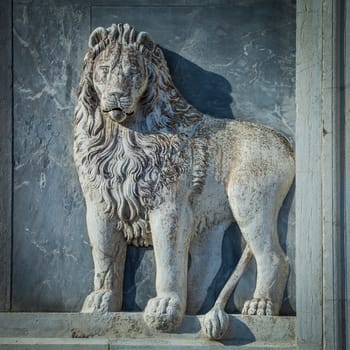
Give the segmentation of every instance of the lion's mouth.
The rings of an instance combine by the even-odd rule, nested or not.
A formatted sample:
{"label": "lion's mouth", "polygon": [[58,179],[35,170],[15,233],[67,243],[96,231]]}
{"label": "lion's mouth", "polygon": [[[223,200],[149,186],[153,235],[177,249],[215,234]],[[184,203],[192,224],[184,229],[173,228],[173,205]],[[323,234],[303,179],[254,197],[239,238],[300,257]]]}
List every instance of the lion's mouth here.
{"label": "lion's mouth", "polygon": [[114,108],[106,110],[103,110],[103,112],[108,114],[108,115],[113,121],[118,122],[122,122],[134,113],[133,111],[127,112],[124,110],[118,107],[114,107]]}

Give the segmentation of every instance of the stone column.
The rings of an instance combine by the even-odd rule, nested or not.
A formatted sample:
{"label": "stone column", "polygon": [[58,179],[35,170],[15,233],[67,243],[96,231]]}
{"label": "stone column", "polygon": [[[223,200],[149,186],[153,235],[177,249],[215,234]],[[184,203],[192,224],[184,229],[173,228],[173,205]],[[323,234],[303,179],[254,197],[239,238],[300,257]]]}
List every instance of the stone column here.
{"label": "stone column", "polygon": [[346,0],[299,0],[297,4],[297,37],[296,98],[297,115],[296,130],[296,210],[297,224],[296,228],[297,310],[297,340],[299,349],[345,349],[349,342],[349,315],[348,296],[349,284],[347,273],[349,266],[349,235],[346,229],[348,223],[349,187],[348,179],[349,165],[349,142],[350,130],[347,120],[349,116],[349,106],[344,95],[349,95],[348,81],[349,77],[345,73],[346,62],[349,63],[349,36],[346,32],[345,27],[349,28],[349,10],[350,2]]}

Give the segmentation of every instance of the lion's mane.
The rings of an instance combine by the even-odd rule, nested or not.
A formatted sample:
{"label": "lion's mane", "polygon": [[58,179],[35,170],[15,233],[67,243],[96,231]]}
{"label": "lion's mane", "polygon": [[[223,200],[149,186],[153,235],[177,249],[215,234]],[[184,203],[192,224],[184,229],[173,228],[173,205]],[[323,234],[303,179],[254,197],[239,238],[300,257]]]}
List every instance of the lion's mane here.
{"label": "lion's mane", "polygon": [[[78,89],[78,98],[75,110],[74,133],[74,155],[84,194],[88,195],[92,190],[104,207],[104,214],[118,219],[116,229],[123,232],[128,242],[136,245],[147,246],[152,244],[150,229],[148,221],[148,211],[161,203],[160,188],[171,185],[187,168],[192,170],[193,194],[201,192],[205,176],[205,165],[207,157],[206,143],[200,135],[200,129],[202,114],[189,104],[184,99],[175,88],[169,73],[166,61],[161,50],[153,41],[143,42],[142,37],[135,29],[127,24],[118,24],[106,29],[100,28],[98,42],[90,42],[90,47],[84,60],[83,72]],[[93,83],[93,70],[95,57],[113,42],[133,46],[146,57],[149,72],[148,87],[141,101],[148,131],[142,133],[125,127],[104,117],[100,109],[99,102]],[[188,154],[190,149],[194,149],[194,154]]]}

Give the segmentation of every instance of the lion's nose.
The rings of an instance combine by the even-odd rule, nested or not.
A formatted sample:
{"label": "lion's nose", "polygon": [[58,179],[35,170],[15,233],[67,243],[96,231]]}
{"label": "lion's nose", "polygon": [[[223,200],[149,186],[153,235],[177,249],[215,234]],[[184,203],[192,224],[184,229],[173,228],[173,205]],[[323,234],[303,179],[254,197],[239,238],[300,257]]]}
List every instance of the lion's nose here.
{"label": "lion's nose", "polygon": [[113,109],[117,107],[119,107],[118,99],[114,96],[116,95],[111,95],[113,96],[103,96],[101,101],[101,105],[103,109],[103,110],[107,111]]}
{"label": "lion's nose", "polygon": [[108,97],[114,97],[118,96],[116,97],[123,95],[123,91],[119,88],[113,88],[115,89],[111,89],[108,93]]}

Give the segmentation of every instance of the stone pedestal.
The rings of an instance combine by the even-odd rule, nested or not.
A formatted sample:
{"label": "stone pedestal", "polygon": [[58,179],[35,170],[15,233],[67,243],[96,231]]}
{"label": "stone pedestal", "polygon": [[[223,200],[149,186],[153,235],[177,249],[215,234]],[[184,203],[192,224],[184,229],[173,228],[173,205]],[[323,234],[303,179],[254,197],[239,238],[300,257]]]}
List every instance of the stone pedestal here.
{"label": "stone pedestal", "polygon": [[189,349],[193,350],[210,349],[235,349],[271,349],[270,343],[274,343],[273,349],[281,349],[288,350],[295,349],[295,317],[258,317],[234,315],[230,315],[230,327],[223,339],[219,341],[208,341],[201,333],[202,316],[186,316],[182,326],[175,334],[167,334],[150,331],[144,322],[141,313],[109,313],[102,315],[92,315],[73,313],[0,313],[0,349],[13,350],[25,350],[43,349],[47,350],[62,349],[66,350],[75,349],[117,350],[124,349]]}

